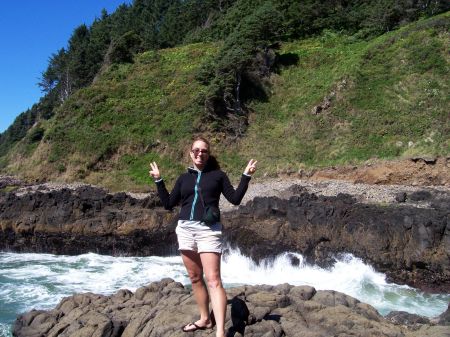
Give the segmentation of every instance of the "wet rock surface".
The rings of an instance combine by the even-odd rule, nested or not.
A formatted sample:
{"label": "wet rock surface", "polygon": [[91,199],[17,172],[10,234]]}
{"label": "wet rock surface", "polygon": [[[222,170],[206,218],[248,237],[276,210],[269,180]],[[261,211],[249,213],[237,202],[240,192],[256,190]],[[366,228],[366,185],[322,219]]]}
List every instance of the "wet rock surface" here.
{"label": "wet rock surface", "polygon": [[[284,284],[276,286],[243,286],[226,290],[228,300],[226,322],[227,336],[272,337],[372,336],[431,336],[450,336],[449,326],[433,323],[426,320],[415,319],[411,326],[405,318],[397,321],[383,318],[374,308],[351,297],[335,291],[317,291],[312,287]],[[181,326],[198,319],[197,308],[192,293],[180,284],[170,279],[165,279],[137,289],[134,294],[127,290],[121,290],[110,296],[98,295],[90,293],[80,294],[65,298],[52,310],[33,310],[18,317],[14,325],[13,336],[20,337],[48,336],[109,337],[134,337],[215,336],[215,329],[186,333],[181,331]]]}

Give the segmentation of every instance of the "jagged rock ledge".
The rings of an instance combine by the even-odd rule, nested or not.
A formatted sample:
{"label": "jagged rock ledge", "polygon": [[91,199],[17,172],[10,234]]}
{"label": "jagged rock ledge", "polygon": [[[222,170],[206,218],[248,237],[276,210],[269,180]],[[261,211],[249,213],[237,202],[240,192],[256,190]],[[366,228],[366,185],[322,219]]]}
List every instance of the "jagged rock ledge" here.
{"label": "jagged rock ledge", "polygon": [[[227,336],[266,337],[283,337],[364,336],[431,337],[438,337],[450,336],[449,323],[449,311],[432,320],[414,315],[393,312],[389,318],[384,318],[371,306],[342,293],[331,291],[321,291],[309,286],[292,286],[288,284],[275,286],[243,286],[227,290],[228,303],[227,307],[226,326]],[[192,293],[180,284],[168,278],[137,289],[134,294],[127,290],[121,290],[110,296],[98,295],[90,293],[80,294],[65,298],[52,311],[33,310],[18,317],[15,323],[13,333],[14,337],[55,336],[102,337],[160,337],[195,336],[180,331],[183,325],[197,320],[197,309]],[[215,329],[195,332],[196,336],[215,336]]]}
{"label": "jagged rock ledge", "polygon": [[112,194],[101,188],[85,184],[69,185],[43,184],[25,187],[6,193],[0,193],[0,250],[19,252],[31,252],[76,255],[91,252],[103,254],[130,256],[167,255],[176,253],[175,216],[159,207],[159,199],[154,193],[138,196],[123,192]]}
{"label": "jagged rock ledge", "polygon": [[[369,189],[353,185],[345,189],[343,183],[331,182],[322,182],[314,187],[310,183],[303,185],[294,185],[279,191],[276,196],[264,197],[254,197],[243,206],[229,210],[223,214],[226,238],[232,246],[236,246],[257,262],[263,258],[271,258],[282,252],[295,251],[303,254],[309,262],[327,266],[333,263],[336,256],[342,253],[352,253],[386,274],[390,280],[432,292],[450,293],[450,193],[445,189],[428,188],[377,187],[377,193],[364,193]],[[88,252],[115,255],[132,255],[136,256],[176,254],[176,213],[162,210],[156,194],[136,195],[125,193],[112,194],[103,189],[88,185],[45,185],[25,186],[13,191],[0,193],[0,250],[23,252],[41,252],[59,254],[80,254]],[[383,202],[375,202],[380,195],[384,196]],[[322,195],[326,192],[336,191],[333,195]],[[349,190],[353,195],[338,193]],[[363,195],[372,197],[364,199]]]}

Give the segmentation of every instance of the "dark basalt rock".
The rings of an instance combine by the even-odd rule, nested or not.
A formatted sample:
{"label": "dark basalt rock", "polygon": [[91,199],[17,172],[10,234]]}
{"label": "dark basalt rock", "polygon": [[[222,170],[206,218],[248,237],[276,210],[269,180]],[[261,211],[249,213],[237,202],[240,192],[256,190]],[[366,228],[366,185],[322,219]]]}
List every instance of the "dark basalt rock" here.
{"label": "dark basalt rock", "polygon": [[[283,337],[356,336],[366,337],[381,336],[401,336],[405,337],[422,336],[449,336],[448,327],[439,325],[423,324],[416,321],[413,328],[403,325],[397,325],[382,317],[374,308],[351,297],[335,291],[318,291],[308,286],[292,286],[287,283],[276,286],[244,286],[227,290],[228,303],[225,328],[228,336],[265,337]],[[54,310],[33,310],[18,317],[14,325],[13,337],[57,336],[102,337],[154,337],[215,336],[215,329],[186,334],[181,329],[186,323],[198,320],[197,308],[192,293],[180,284],[170,279],[165,279],[137,289],[134,294],[127,290],[121,290],[110,296],[97,295],[92,293],[80,294],[64,298]]]}
{"label": "dark basalt rock", "polygon": [[418,192],[414,192],[409,195],[408,198],[413,201],[423,201],[430,200],[432,197],[431,193],[427,191],[416,191]]}
{"label": "dark basalt rock", "polygon": [[391,321],[396,324],[402,325],[415,326],[425,324],[430,324],[430,320],[428,318],[413,314],[403,311],[393,311],[384,317],[387,319]]}
{"label": "dark basalt rock", "polygon": [[39,252],[74,255],[89,252],[117,255],[166,255],[176,253],[176,237],[174,231],[176,221],[173,214],[167,212],[158,207],[159,201],[155,194],[142,199],[136,199],[125,193],[110,194],[99,188],[88,186],[83,186],[73,190],[66,188],[48,191],[39,190],[19,195],[15,193],[0,193],[0,249],[19,252]]}
{"label": "dark basalt rock", "polygon": [[432,165],[433,165],[437,162],[437,158],[436,157],[420,156],[415,156],[417,157],[413,157],[410,159],[414,162],[422,161],[427,164]]}
{"label": "dark basalt rock", "polygon": [[437,320],[439,324],[444,325],[450,326],[450,302],[447,309],[447,310],[438,317]]}
{"label": "dark basalt rock", "polygon": [[24,185],[24,183],[20,180],[12,176],[4,176],[0,175],[0,190],[1,190],[8,187],[13,190],[14,189]]}
{"label": "dark basalt rock", "polygon": [[396,194],[395,199],[397,202],[402,203],[406,201],[407,195],[405,192],[400,192]]}

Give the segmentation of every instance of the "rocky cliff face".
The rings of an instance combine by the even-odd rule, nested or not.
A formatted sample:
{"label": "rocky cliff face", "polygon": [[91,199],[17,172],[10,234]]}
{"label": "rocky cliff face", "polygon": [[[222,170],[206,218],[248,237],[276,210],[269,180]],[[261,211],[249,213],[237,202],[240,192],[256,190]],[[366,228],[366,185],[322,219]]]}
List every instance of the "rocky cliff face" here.
{"label": "rocky cliff face", "polygon": [[125,193],[110,194],[102,189],[86,185],[73,188],[49,188],[43,187],[26,191],[5,193],[0,194],[0,249],[21,252],[39,252],[74,255],[89,252],[116,255],[165,255],[176,253],[176,236],[174,232],[175,224],[174,215],[156,207],[158,200],[154,194],[141,198],[137,198]]}
{"label": "rocky cliff face", "polygon": [[[228,241],[256,260],[272,257],[284,251],[296,251],[305,255],[308,261],[324,265],[331,264],[336,255],[342,253],[352,253],[370,263],[398,283],[405,283],[425,290],[450,292],[450,214],[449,209],[450,195],[443,193],[434,194],[428,190],[399,194],[397,203],[385,204],[371,204],[358,202],[349,195],[323,196],[305,192],[302,186],[293,186],[280,197],[256,197],[245,205],[224,214],[225,236]],[[117,255],[167,255],[176,253],[176,238],[175,234],[176,212],[167,212],[161,208],[155,195],[138,197],[123,193],[111,194],[102,189],[85,185],[70,188],[60,187],[36,186],[7,193],[0,193],[0,249],[21,252],[43,252],[59,254],[79,254],[89,252]],[[405,199],[416,202],[404,203]]]}
{"label": "rocky cliff face", "polygon": [[[443,314],[432,323],[428,319],[402,313],[393,313],[390,320],[383,318],[374,308],[351,297],[335,291],[316,291],[313,287],[284,284],[276,286],[244,286],[227,290],[228,302],[226,320],[227,336],[304,337],[340,336],[396,336],[401,337],[450,336],[447,317]],[[191,292],[171,279],[165,279],[138,289],[134,294],[127,290],[121,290],[111,296],[96,295],[91,293],[79,294],[63,299],[55,309],[47,311],[35,310],[17,317],[13,333],[15,337],[53,336],[104,337],[165,337],[190,336],[194,334],[182,332],[181,327],[198,319],[197,307]],[[215,329],[195,332],[196,336],[215,336]]]}

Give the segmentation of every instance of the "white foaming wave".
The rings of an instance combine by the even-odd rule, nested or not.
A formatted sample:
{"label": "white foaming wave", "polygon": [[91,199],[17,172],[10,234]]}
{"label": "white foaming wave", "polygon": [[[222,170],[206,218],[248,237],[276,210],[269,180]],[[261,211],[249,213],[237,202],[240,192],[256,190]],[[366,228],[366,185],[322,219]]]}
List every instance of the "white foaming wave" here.
{"label": "white foaming wave", "polygon": [[165,277],[170,277],[180,282],[187,283],[186,273],[180,257],[169,257],[165,258],[159,257],[147,257],[143,258],[125,257],[94,256],[95,261],[90,260],[87,269],[81,268],[59,276],[58,280],[65,284],[78,284],[77,289],[83,288],[89,291],[100,293],[111,293],[121,288],[125,288],[134,291],[139,287],[147,284],[153,281],[157,281]]}
{"label": "white foaming wave", "polygon": [[69,287],[78,291],[90,291],[104,294],[111,293],[121,288],[125,288],[134,291],[139,287],[147,284],[153,281],[157,281],[165,277],[170,277],[180,282],[187,283],[186,273],[180,257],[115,257],[90,254],[84,256],[85,264],[74,269],[68,270],[64,273],[57,276],[56,279],[61,283]]}
{"label": "white foaming wave", "polygon": [[346,293],[353,293],[356,291],[361,291],[363,285],[369,282],[379,287],[383,287],[387,284],[384,274],[375,271],[372,266],[365,264],[361,259],[357,258],[350,254],[345,254],[329,269],[321,269],[321,276],[328,276],[327,278],[323,278],[316,280],[316,288],[321,290],[330,289]]}
{"label": "white foaming wave", "polygon": [[37,284],[32,285],[26,284],[22,286],[19,286],[10,293],[10,300],[13,300],[17,298],[26,298],[30,300],[30,302],[36,302],[38,303],[43,302],[47,302],[53,295],[49,289],[43,285],[35,285]]}
{"label": "white foaming wave", "polygon": [[[223,265],[223,278],[226,283],[241,284],[245,283],[250,284],[258,284],[262,283],[272,285],[287,283],[294,285],[309,285],[321,290],[330,289],[344,292],[353,291],[364,279],[369,279],[379,284],[385,284],[384,274],[375,272],[372,267],[364,264],[361,260],[350,255],[345,255],[343,259],[339,260],[332,268],[326,269],[306,264],[302,255],[292,252],[287,252],[279,255],[272,262],[262,261],[259,266],[255,265],[251,259],[242,255],[238,250],[231,250],[229,255],[225,257]],[[298,259],[298,265],[292,265],[292,257]]]}
{"label": "white foaming wave", "polygon": [[15,285],[13,289],[9,289],[1,293],[0,296],[2,304],[6,306],[13,305],[18,308],[17,314],[39,308],[40,309],[50,309],[58,303],[63,296],[59,294],[55,294],[44,286],[35,284],[26,284],[22,285]]}
{"label": "white foaming wave", "polygon": [[142,286],[166,277],[170,277],[184,284],[188,284],[188,278],[180,257],[119,257],[105,256],[91,253],[75,256],[61,256],[46,254],[26,254],[0,253],[1,263],[0,274],[5,280],[0,289],[0,300],[7,305],[19,306],[21,312],[30,310],[34,308],[49,309],[55,306],[62,298],[77,293],[91,292],[108,295],[120,289],[129,289],[133,291]]}
{"label": "white foaming wave", "polygon": [[15,269],[11,269],[6,276],[6,277],[13,278],[19,280],[26,280],[30,278],[30,276],[34,278],[38,278],[40,277],[44,278],[49,276],[53,274],[49,269],[47,266],[39,265],[28,265],[20,267],[19,267]]}
{"label": "white foaming wave", "polygon": [[[364,263],[361,259],[357,258],[350,254],[342,255],[332,267],[327,269],[305,264],[302,255],[292,252],[288,252],[281,254],[274,259],[272,263],[264,261],[257,267],[250,258],[243,256],[238,250],[231,250],[229,255],[224,258],[222,272],[224,283],[234,285],[250,284],[254,285],[259,284],[275,285],[285,283],[293,285],[309,285],[318,290],[333,290],[341,292],[356,298],[373,306],[383,314],[387,314],[391,311],[405,311],[431,317],[436,316],[446,310],[450,295],[424,294],[417,290],[407,286],[388,283],[384,274],[375,271],[373,267]],[[292,264],[292,257],[297,258],[299,262],[297,266]]]}
{"label": "white foaming wave", "polygon": [[172,257],[165,258],[157,257],[153,257],[151,260],[151,266],[142,266],[147,269],[141,271],[142,281],[146,280],[147,283],[152,282],[158,281],[164,277],[168,277],[173,279],[176,281],[186,285],[190,282],[185,268],[182,261],[181,256],[176,256]]}
{"label": "white foaming wave", "polygon": [[12,336],[11,329],[10,325],[2,323],[0,323],[0,337],[10,337]]}
{"label": "white foaming wave", "polygon": [[56,255],[48,254],[24,253],[11,253],[1,252],[2,262],[7,263],[15,262],[32,261],[37,261],[52,260],[55,256]]}

